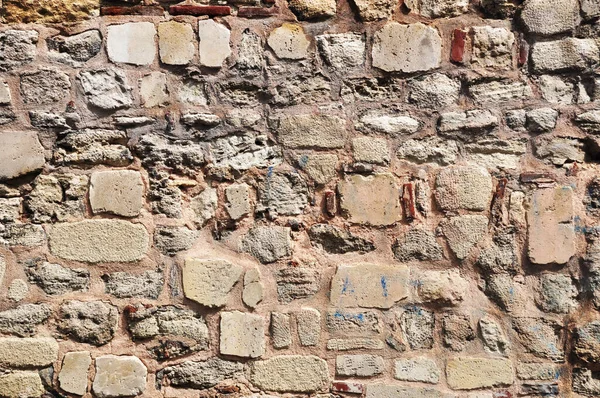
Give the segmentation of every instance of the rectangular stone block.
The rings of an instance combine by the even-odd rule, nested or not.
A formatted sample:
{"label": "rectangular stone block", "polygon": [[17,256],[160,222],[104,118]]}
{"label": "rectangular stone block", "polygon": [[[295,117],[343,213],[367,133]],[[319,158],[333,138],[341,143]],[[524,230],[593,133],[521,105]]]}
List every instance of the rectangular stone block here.
{"label": "rectangular stone block", "polygon": [[512,385],[514,381],[514,372],[511,360],[502,358],[482,358],[458,357],[448,360],[446,367],[446,373],[448,385],[453,389],[460,390],[467,390]]}
{"label": "rectangular stone block", "polygon": [[0,366],[17,367],[17,368],[26,367],[44,367],[52,364],[57,359],[59,347],[57,341],[52,338],[21,338],[9,337],[7,338],[0,338]]}

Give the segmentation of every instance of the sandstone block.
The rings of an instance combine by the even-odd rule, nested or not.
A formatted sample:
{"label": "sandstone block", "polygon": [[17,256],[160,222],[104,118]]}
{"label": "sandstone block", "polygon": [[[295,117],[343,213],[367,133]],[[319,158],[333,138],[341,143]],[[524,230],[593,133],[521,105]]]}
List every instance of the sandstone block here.
{"label": "sandstone block", "polygon": [[291,10],[301,20],[325,19],[336,14],[336,0],[290,0],[288,3]]}
{"label": "sandstone block", "polygon": [[451,218],[443,221],[440,225],[451,249],[458,259],[462,260],[468,256],[472,248],[486,235],[489,221],[486,216],[478,215],[465,215]]}
{"label": "sandstone block", "polygon": [[375,376],[383,373],[385,366],[383,358],[375,355],[361,354],[357,355],[338,355],[336,358],[336,374],[340,376],[361,377],[366,377]]}
{"label": "sandstone block", "polygon": [[352,140],[353,153],[355,162],[359,162],[370,163],[382,165],[388,164],[390,160],[389,150],[387,140],[379,138],[365,137],[360,137]]}
{"label": "sandstone block", "polygon": [[180,364],[168,367],[164,369],[164,374],[172,386],[202,389],[210,388],[224,380],[239,379],[243,374],[243,364],[238,362],[226,361],[215,356],[204,361],[186,361]]}
{"label": "sandstone block", "polygon": [[319,310],[312,308],[303,308],[298,312],[296,313],[297,329],[299,339],[302,346],[315,346],[319,343],[321,330],[321,316]]}
{"label": "sandstone block", "polygon": [[220,335],[220,353],[226,355],[231,355],[239,357],[254,358],[262,356],[265,351],[265,339],[264,320],[262,316],[236,311],[231,312],[221,312]]}
{"label": "sandstone block", "polygon": [[359,130],[367,132],[372,132],[390,134],[391,136],[412,134],[416,132],[420,129],[421,125],[417,119],[407,116],[383,113],[379,111],[372,112],[368,112],[361,116],[358,123],[354,126]]}
{"label": "sandstone block", "polygon": [[148,250],[149,238],[146,228],[141,224],[135,224],[120,220],[105,220],[95,219],[72,223],[55,224],[49,234],[50,249],[53,254],[66,259],[91,263],[122,262],[132,262],[142,259]]}
{"label": "sandstone block", "polygon": [[7,337],[5,338],[0,338],[0,365],[4,366],[20,368],[27,367],[45,367],[51,365],[57,360],[59,347],[57,341],[52,338],[23,338]]}
{"label": "sandstone block", "polygon": [[513,49],[515,41],[514,34],[509,30],[502,28],[495,28],[490,26],[472,27],[473,35],[473,46],[472,63],[477,66],[485,68],[512,69],[513,63]]}
{"label": "sandstone block", "polygon": [[567,38],[560,40],[540,42],[534,44],[531,51],[531,57],[534,71],[538,73],[551,72],[557,72],[569,70],[583,70],[600,61],[600,54],[597,43],[591,39]]}
{"label": "sandstone block", "polygon": [[509,359],[493,358],[456,357],[448,360],[446,367],[446,374],[448,383],[451,388],[459,390],[466,390],[504,386],[513,384],[514,380],[512,363]]}
{"label": "sandstone block", "polygon": [[202,20],[198,22],[199,48],[199,56],[201,65],[213,68],[220,68],[225,60],[228,58],[231,53],[230,42],[230,30],[223,25],[218,23],[211,19],[207,20]]}
{"label": "sandstone block", "polygon": [[308,49],[310,42],[307,38],[303,28],[299,25],[284,23],[283,25],[273,30],[270,34],[267,40],[268,45],[274,52],[278,58],[295,60],[307,58],[308,54]]}
{"label": "sandstone block", "polygon": [[208,307],[219,307],[224,306],[227,302],[228,294],[241,277],[243,271],[242,267],[223,260],[209,260],[190,258],[185,261],[183,269],[183,287],[185,296],[190,299]]}
{"label": "sandstone block", "polygon": [[421,78],[415,79],[408,82],[407,86],[409,94],[408,97],[409,102],[416,104],[420,107],[431,108],[442,108],[457,103],[459,97],[460,87],[460,83],[443,74],[438,73],[434,73]]}
{"label": "sandstone block", "polygon": [[406,398],[454,398],[455,395],[443,393],[441,391],[429,388],[400,386],[388,384],[371,384],[367,386],[366,398],[395,398],[399,397]]}
{"label": "sandstone block", "polygon": [[329,34],[317,36],[317,44],[322,56],[331,67],[339,71],[346,72],[350,69],[362,66],[365,61],[366,45],[364,36],[357,33],[344,33],[340,34]]}
{"label": "sandstone block", "polygon": [[468,281],[461,276],[458,270],[449,270],[447,271],[417,271],[415,276],[411,277],[416,281],[419,299],[425,302],[433,302],[444,305],[458,305],[466,297],[469,285]]}
{"label": "sandstone block", "polygon": [[397,380],[416,382],[421,382],[433,384],[437,384],[440,380],[441,372],[434,360],[424,357],[419,357],[411,359],[403,359],[395,361],[395,371],[394,376]]}
{"label": "sandstone block", "polygon": [[291,243],[290,229],[286,227],[272,226],[256,226],[250,230],[242,239],[240,245],[241,250],[249,253],[263,263],[271,263],[290,255],[292,251]]}
{"label": "sandstone block", "polygon": [[225,189],[225,195],[227,200],[226,209],[230,217],[234,220],[238,220],[250,213],[251,209],[249,193],[251,188],[246,184],[232,184]]}
{"label": "sandstone block", "polygon": [[289,347],[292,343],[290,319],[291,318],[289,314],[282,313],[276,312],[271,312],[271,323],[270,328],[272,343],[276,349]]}
{"label": "sandstone block", "polygon": [[244,276],[244,285],[242,297],[244,304],[252,308],[256,308],[256,307],[262,300],[264,296],[264,287],[261,281],[261,276],[260,272],[258,268],[252,268],[254,269],[247,270]]}
{"label": "sandstone block", "polygon": [[167,87],[167,81],[165,73],[160,72],[152,72],[143,76],[139,81],[141,103],[144,107],[148,108],[165,105],[169,103],[169,93]]}
{"label": "sandstone block", "polygon": [[0,147],[4,149],[0,153],[0,181],[11,179],[23,175],[42,169],[45,163],[44,150],[35,132],[4,132],[0,134]]}
{"label": "sandstone block", "polygon": [[60,384],[61,389],[69,393],[82,396],[86,393],[88,384],[88,371],[92,361],[90,352],[86,351],[81,351],[79,352],[69,352],[65,354],[60,372],[58,376],[58,380]]}
{"label": "sandstone block", "polygon": [[551,35],[571,31],[575,29],[579,23],[580,19],[579,14],[579,4],[577,0],[528,0],[524,5],[520,15],[522,21],[526,29],[533,34],[546,35]]}
{"label": "sandstone block", "polygon": [[0,396],[8,398],[21,398],[25,397],[30,398],[35,398],[40,397],[44,394],[45,390],[38,372],[13,372],[11,373],[0,375]]}
{"label": "sandstone block", "polygon": [[141,209],[143,204],[143,192],[144,188],[142,178],[139,172],[131,170],[116,170],[112,171],[102,171],[93,173],[90,180],[90,193],[89,198],[92,209],[95,213],[99,213],[106,212],[127,217],[133,217],[139,215]]}
{"label": "sandstone block", "polygon": [[249,379],[256,387],[266,390],[281,392],[294,392],[305,393],[318,391],[328,386],[329,380],[329,373],[327,364],[324,360],[314,356],[286,355],[284,356],[277,356],[266,360],[254,362],[250,364],[249,375]]}
{"label": "sandstone block", "polygon": [[278,135],[282,144],[291,148],[314,148],[329,149],[340,148],[345,145],[347,133],[344,120],[336,116],[324,115],[319,114],[317,115],[304,114],[306,115],[294,115],[282,117],[279,122]]}
{"label": "sandstone block", "polygon": [[95,395],[100,398],[122,397],[135,396],[141,394],[146,388],[147,371],[146,367],[139,358],[132,356],[124,356],[106,355],[95,358],[96,370],[92,388]]}
{"label": "sandstone block", "polygon": [[491,176],[485,168],[473,166],[457,166],[445,168],[438,174],[436,181],[435,199],[438,205],[442,210],[449,211],[456,211],[460,209],[479,211],[483,211],[489,208],[493,192],[493,184]]}
{"label": "sandstone block", "polygon": [[161,61],[166,64],[171,65],[186,65],[192,60],[195,54],[194,33],[190,24],[173,21],[160,23],[158,26],[159,52]]}
{"label": "sandstone block", "polygon": [[107,47],[107,51],[110,61],[117,63],[125,63],[137,65],[149,65],[153,63],[156,55],[156,48],[155,41],[156,29],[153,23],[149,22],[135,22],[108,26]]}
{"label": "sandstone block", "polygon": [[298,157],[297,161],[301,169],[313,180],[318,184],[326,184],[334,178],[336,174],[336,170],[338,162],[338,157],[334,154],[306,154]]}

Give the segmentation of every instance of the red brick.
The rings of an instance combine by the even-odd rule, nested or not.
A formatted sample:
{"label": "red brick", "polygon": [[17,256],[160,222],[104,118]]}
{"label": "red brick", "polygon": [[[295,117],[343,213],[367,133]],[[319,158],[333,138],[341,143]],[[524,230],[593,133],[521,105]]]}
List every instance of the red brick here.
{"label": "red brick", "polygon": [[415,197],[414,192],[414,185],[411,183],[407,183],[403,185],[402,199],[401,197],[404,216],[407,221],[413,221],[416,217]]}
{"label": "red brick", "polygon": [[327,214],[332,217],[337,213],[337,209],[336,196],[335,192],[331,191],[326,191],[325,194],[325,209]]}
{"label": "red brick", "polygon": [[356,394],[361,394],[364,392],[364,388],[363,384],[358,383],[354,382],[342,381],[334,381],[332,384],[331,391],[336,392]]}
{"label": "red brick", "polygon": [[461,63],[464,61],[464,56],[466,41],[467,33],[463,30],[459,29],[455,29],[453,34],[453,38],[451,48],[451,61]]}
{"label": "red brick", "polygon": [[277,15],[279,11],[279,7],[239,7],[237,15],[238,17],[249,18],[261,18],[270,17],[274,15]]}
{"label": "red brick", "polygon": [[164,16],[164,9],[159,6],[147,6],[137,5],[130,7],[117,6],[103,7],[101,9],[101,15],[111,16],[128,15]]}
{"label": "red brick", "polygon": [[182,4],[180,5],[173,5],[169,7],[170,14],[175,15],[186,15],[201,16],[205,15],[210,16],[223,16],[230,15],[232,9],[228,6],[206,6],[186,4]]}

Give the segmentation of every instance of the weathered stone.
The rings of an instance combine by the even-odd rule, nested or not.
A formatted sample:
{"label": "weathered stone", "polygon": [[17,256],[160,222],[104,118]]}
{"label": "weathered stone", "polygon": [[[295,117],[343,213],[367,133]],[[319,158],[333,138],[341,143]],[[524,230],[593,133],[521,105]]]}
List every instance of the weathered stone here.
{"label": "weathered stone", "polygon": [[320,35],[316,37],[318,47],[322,56],[328,65],[341,72],[347,73],[348,69],[360,67],[364,65],[366,52],[366,45],[364,35],[356,33],[342,33],[338,34],[330,34]]}
{"label": "weathered stone", "polygon": [[[264,65],[265,56],[264,55],[264,47],[262,38],[260,36],[249,29],[245,29],[239,42],[236,63],[237,67],[246,72],[253,72],[261,69]],[[240,111],[232,111],[233,115],[234,114]],[[247,117],[242,118],[248,121]],[[248,112],[247,110],[241,112]]]}
{"label": "weathered stone", "polygon": [[494,274],[487,276],[485,290],[486,295],[505,311],[511,312],[522,307],[524,301],[527,297],[522,290],[523,290],[519,283],[516,283],[513,276],[505,274],[492,275]]}
{"label": "weathered stone", "polygon": [[13,372],[1,375],[0,378],[0,395],[7,398],[36,397],[34,398],[41,397],[45,390],[38,372],[26,371],[28,372]]}
{"label": "weathered stone", "polygon": [[[375,225],[390,225],[395,223],[401,219],[401,210],[398,192],[394,176],[388,173],[383,173],[365,177],[361,175],[351,175],[344,180],[339,182],[337,188],[341,196],[340,203],[342,209],[347,215],[350,222],[355,223]],[[377,197],[373,197],[372,192],[378,192]]]}
{"label": "weathered stone", "polygon": [[183,270],[183,288],[186,297],[203,305],[209,307],[221,307],[227,304],[228,294],[241,277],[243,270],[241,266],[235,265],[223,260],[208,260],[192,258],[187,258]]}
{"label": "weathered stone", "polygon": [[69,393],[82,396],[86,393],[88,384],[88,371],[92,361],[92,359],[89,351],[81,351],[77,352],[70,352],[66,353],[63,359],[62,366],[58,378],[61,389]]}
{"label": "weathered stone", "polygon": [[542,363],[538,362],[530,363],[521,362],[517,364],[517,377],[522,380],[555,380],[558,376],[560,371],[557,365],[549,363]]}
{"label": "weathered stone", "polygon": [[392,398],[396,397],[411,398],[451,398],[455,396],[443,393],[441,391],[428,388],[416,387],[409,387],[386,384],[368,384],[365,398]]}
{"label": "weathered stone", "polygon": [[280,140],[283,145],[291,148],[313,148],[329,149],[340,148],[345,145],[347,133],[344,120],[336,116],[325,115],[321,114],[315,115],[306,114],[304,115],[294,115],[282,117],[279,122],[278,134]]}
{"label": "weathered stone", "polygon": [[299,166],[312,180],[318,184],[326,184],[334,178],[336,174],[336,170],[338,162],[338,157],[334,154],[306,154],[298,157],[297,161]]}
{"label": "weathered stone", "polygon": [[244,304],[252,308],[256,308],[256,307],[262,300],[264,296],[264,289],[263,285],[261,281],[261,275],[259,270],[257,267],[246,271],[244,278],[244,285],[242,297]]}
{"label": "weathered stone", "polygon": [[594,18],[600,16],[600,2],[599,4],[597,0],[582,0],[581,3],[581,10],[583,15],[585,19],[589,19]]}
{"label": "weathered stone", "polygon": [[116,25],[111,25],[107,27],[107,41],[106,46],[109,59],[113,62],[118,63],[126,63],[136,65],[152,65],[156,56],[156,47],[155,43],[156,29],[154,24],[150,22],[133,22]]}
{"label": "weathered stone", "polygon": [[469,87],[469,93],[476,103],[481,104],[499,103],[513,101],[522,101],[532,96],[531,88],[524,81],[500,80],[496,80],[489,82],[484,82],[472,84]]}
{"label": "weathered stone", "polygon": [[70,130],[66,132],[64,138],[57,142],[57,146],[53,154],[54,160],[60,164],[84,164],[89,165],[104,164],[112,166],[125,166],[129,164],[133,161],[133,156],[129,150],[125,145],[127,142],[127,137],[125,131],[97,129],[82,129],[80,130]]}
{"label": "weathered stone", "polygon": [[130,107],[133,103],[131,92],[131,88],[127,83],[126,77],[123,72],[112,69],[94,69],[96,70],[81,71],[77,77],[88,102],[91,106],[107,110],[115,110]]}
{"label": "weathered stone", "polygon": [[488,210],[492,198],[493,188],[492,178],[485,168],[469,166],[456,166],[452,167],[444,168],[438,175],[436,179],[435,196],[438,206],[445,211],[456,211],[460,209],[478,211]]}
{"label": "weathered stone", "polygon": [[106,212],[127,217],[138,216],[143,205],[143,192],[144,188],[142,178],[139,172],[131,170],[114,170],[112,171],[103,171],[95,172],[91,175],[90,182],[90,192],[89,196],[90,204],[94,213],[99,213]]}
{"label": "weathered stone", "polygon": [[11,103],[12,99],[10,89],[7,83],[5,82],[0,82],[0,105],[7,105]]}
{"label": "weathered stone", "polygon": [[79,291],[86,291],[90,283],[90,272],[82,268],[68,268],[55,263],[43,262],[43,263],[26,269],[30,282],[37,284],[47,295],[59,295]]}
{"label": "weathered stone", "polygon": [[459,98],[460,86],[459,82],[441,73],[434,73],[421,78],[410,80],[407,85],[408,93],[408,101],[417,105],[420,107],[437,109],[446,107],[457,103]]}
{"label": "weathered stone", "polygon": [[352,338],[350,339],[332,339],[328,340],[327,345],[327,350],[340,351],[348,351],[365,349],[366,350],[381,350],[385,348],[384,341],[370,338]]}
{"label": "weathered stone", "polygon": [[454,351],[463,351],[469,342],[474,340],[476,336],[472,325],[470,316],[463,314],[446,314],[442,319],[442,330],[444,342],[444,345]]}
{"label": "weathered stone", "polygon": [[526,127],[530,132],[535,133],[543,133],[552,131],[556,125],[557,120],[558,116],[558,112],[551,108],[540,108],[533,110],[529,111],[526,115]]}
{"label": "weathered stone", "polygon": [[18,219],[20,215],[21,203],[21,198],[0,198],[0,222],[14,222]]}
{"label": "weathered stone", "polygon": [[575,392],[586,395],[592,397],[600,394],[600,381],[599,379],[592,370],[583,368],[577,368],[573,370],[573,380],[572,385]]}
{"label": "weathered stone", "polygon": [[28,72],[21,74],[20,87],[23,100],[25,103],[35,105],[48,105],[62,102],[69,94],[71,83],[68,75],[63,72],[53,69],[44,68],[34,72]]}
{"label": "weathered stone", "polygon": [[8,337],[6,338],[0,338],[0,365],[5,366],[18,368],[31,367],[42,367],[51,366],[57,360],[59,347],[57,341],[52,338],[43,337],[37,338],[24,338]]}
{"label": "weathered stone", "polygon": [[434,336],[435,320],[434,313],[422,308],[414,307],[403,312],[400,318],[400,326],[406,341],[412,350],[424,349],[432,349],[434,342]]}
{"label": "weathered stone", "polygon": [[356,252],[365,253],[375,250],[374,244],[370,241],[353,234],[347,230],[343,230],[332,225],[326,224],[313,224],[307,232],[313,244],[332,254],[342,254],[350,252]]}
{"label": "weathered stone", "polygon": [[0,181],[11,179],[23,175],[40,170],[44,167],[45,161],[43,148],[35,132],[4,132],[0,134],[0,147],[5,148],[0,153]]}
{"label": "weathered stone", "polygon": [[199,53],[200,65],[213,68],[220,68],[225,60],[231,55],[230,40],[230,30],[223,25],[218,23],[211,19],[207,20],[202,20],[198,21],[199,49]]}
{"label": "weathered stone", "polygon": [[479,110],[475,109],[464,112],[451,112],[441,114],[438,124],[438,131],[443,134],[450,135],[453,133],[463,133],[467,134],[468,139],[473,135],[491,130],[497,126],[499,122],[497,117],[488,110]]}
{"label": "weathered stone", "polygon": [[557,362],[564,360],[564,352],[561,325],[550,319],[530,317],[518,317],[513,319],[513,328],[516,333],[514,333],[520,343],[526,351],[540,358],[550,359]]}
{"label": "weathered stone", "polygon": [[433,384],[437,384],[439,381],[441,376],[441,372],[436,363],[431,359],[424,357],[417,357],[412,359],[403,359],[395,361],[395,369],[394,378],[402,381],[421,382]]}
{"label": "weathered stone", "polygon": [[544,75],[539,77],[538,86],[542,95],[543,99],[553,104],[570,104],[574,102],[575,93],[574,85],[558,76]]}
{"label": "weathered stone", "polygon": [[220,335],[220,353],[226,355],[231,355],[239,357],[254,358],[262,356],[265,351],[264,324],[264,320],[262,316],[236,311],[231,312],[221,312]]}
{"label": "weathered stone", "polygon": [[120,220],[105,220],[97,219],[71,223],[55,224],[49,234],[51,252],[59,257],[72,260],[91,263],[114,262],[132,262],[142,259],[148,250],[149,238],[145,227],[141,224],[135,224]]}
{"label": "weathered stone", "polygon": [[600,363],[600,357],[599,353],[600,343],[600,321],[592,321],[577,327],[574,334],[574,352],[579,359],[587,363],[592,364]]}
{"label": "weathered stone", "polygon": [[198,231],[191,230],[186,227],[158,227],[155,229],[154,240],[154,246],[165,255],[173,255],[178,252],[188,250],[193,246],[199,235]]}
{"label": "weathered stone", "polygon": [[307,38],[303,28],[299,25],[284,23],[283,25],[273,30],[269,35],[267,42],[278,58],[296,60],[307,58],[308,54],[308,49],[310,42]]}
{"label": "weathered stone", "polygon": [[236,170],[247,170],[253,167],[262,168],[271,167],[281,163],[281,154],[279,148],[272,146],[268,137],[264,135],[243,134],[245,135],[235,135],[219,138],[210,143],[210,153],[215,167],[224,168],[230,168]]}
{"label": "weathered stone", "polygon": [[80,66],[84,63],[97,55],[102,50],[102,36],[98,30],[93,29],[82,33],[70,36],[55,36],[48,40],[48,47],[55,52],[48,53],[50,57],[62,63],[73,66]]}
{"label": "weathered stone", "polygon": [[546,312],[559,313],[569,313],[577,307],[577,302],[576,300],[578,293],[577,289],[574,285],[570,276],[561,274],[545,273],[540,276],[540,282],[539,297],[537,301],[542,310]]}
{"label": "weathered stone", "polygon": [[70,127],[65,117],[55,113],[39,111],[30,111],[29,116],[32,126],[37,127],[49,128],[56,129],[69,129]]}
{"label": "weathered stone", "polygon": [[347,337],[357,335],[355,336],[373,335],[381,333],[380,318],[377,312],[370,310],[359,311],[353,310],[339,310],[329,311],[326,316],[326,325],[330,334],[343,336]]}
{"label": "weathered stone", "polygon": [[201,228],[211,219],[215,216],[218,199],[217,192],[214,188],[207,187],[198,195],[191,199],[190,203],[190,207],[196,216],[195,221],[196,225]]}
{"label": "weathered stone", "polygon": [[363,137],[352,139],[353,154],[355,162],[374,163],[372,164],[387,165],[390,161],[389,150],[387,140],[381,138]]}
{"label": "weathered stone", "polygon": [[272,226],[254,226],[242,239],[240,245],[240,250],[249,253],[263,263],[271,263],[283,258],[290,256],[292,252],[291,242],[290,229],[286,227]]}
{"label": "weathered stone", "polygon": [[433,302],[444,305],[457,305],[464,300],[468,289],[468,281],[461,276],[458,270],[450,270],[446,271],[419,271],[413,278],[417,287],[418,298],[423,302]]}
{"label": "weathered stone", "polygon": [[125,356],[105,355],[95,358],[96,373],[93,382],[92,389],[95,395],[100,398],[122,397],[135,396],[140,394],[146,389],[147,373],[147,368],[138,357],[130,356]]}
{"label": "weathered stone", "polygon": [[437,241],[434,234],[422,228],[414,228],[407,231],[402,237],[398,238],[392,247],[394,255],[400,262],[407,262],[416,260],[419,261],[435,261],[444,259],[442,248]]}
{"label": "weathered stone", "polygon": [[514,34],[509,30],[502,28],[495,28],[490,26],[472,27],[473,35],[473,49],[472,62],[475,66],[487,68],[512,69],[513,63],[512,56],[513,54],[513,48],[515,41]]}
{"label": "weathered stone", "polygon": [[575,234],[573,222],[573,190],[569,187],[558,187],[553,189],[541,189],[534,192],[531,201],[531,205],[528,215],[528,254],[531,261],[536,264],[549,264],[553,263],[564,264],[575,254]]}
{"label": "weathered stone", "polygon": [[13,301],[18,302],[24,299],[28,295],[29,291],[29,286],[27,282],[21,279],[14,279],[10,284],[8,288],[7,295],[8,298]]}
{"label": "weathered stone", "polygon": [[[145,75],[139,80],[140,93],[140,97],[142,105],[147,108],[166,105],[169,103],[169,93],[167,87],[167,81],[166,74],[159,72],[152,72]],[[182,121],[183,123],[183,116]]]}
{"label": "weathered stone", "polygon": [[339,376],[365,377],[375,376],[384,373],[384,361],[382,357],[374,355],[364,354],[358,355],[338,355],[336,358],[336,374]]}
{"label": "weathered stone", "polygon": [[568,32],[574,30],[579,23],[579,3],[575,0],[560,0],[556,1],[540,0],[528,0],[523,7],[520,16],[521,20],[528,32],[541,35],[553,35],[559,33]]}
{"label": "weathered stone", "polygon": [[339,265],[333,278],[331,286],[331,304],[338,307],[390,308],[397,302],[405,299],[408,295],[408,268],[401,266],[392,266],[363,263],[354,265]]}
{"label": "weathered stone", "polygon": [[44,175],[43,174],[36,177],[33,183],[33,189],[25,200],[25,206],[31,213],[31,218],[33,222],[39,223],[50,222],[55,220],[60,222],[73,221],[83,218],[84,214],[85,206],[84,200],[87,193],[89,182],[89,178],[84,175],[62,174]]}
{"label": "weathered stone", "polygon": [[390,22],[374,34],[372,53],[373,61],[373,66],[388,72],[399,71],[406,73],[425,71],[439,67],[441,62],[441,39],[437,30],[420,23],[405,25],[395,22]]}
{"label": "weathered stone", "polygon": [[459,260],[466,258],[469,254],[471,250],[487,233],[489,220],[486,216],[478,215],[466,215],[449,218],[443,221],[440,225],[444,235],[448,241],[450,248]]}
{"label": "weathered stone", "polygon": [[117,307],[111,305],[101,301],[95,301],[85,302],[73,300],[68,301],[61,305],[60,310],[60,319],[57,326],[59,330],[66,335],[73,337],[77,341],[99,346],[106,344],[112,340],[116,332],[119,314]]}
{"label": "weathered stone", "polygon": [[0,71],[9,71],[18,67],[29,64],[35,60],[36,56],[36,45],[38,41],[39,33],[34,30],[7,30],[0,33]]}
{"label": "weathered stone", "polygon": [[243,375],[243,363],[226,361],[216,357],[212,357],[204,361],[186,361],[180,364],[165,368],[162,372],[169,381],[172,386],[179,387],[184,387],[200,389],[205,389],[210,388],[227,379],[236,379]]}
{"label": "weathered stone", "polygon": [[239,220],[251,212],[250,197],[250,187],[246,184],[232,184],[225,189],[225,195],[227,200],[226,209],[230,217],[234,220]]}
{"label": "weathered stone", "polygon": [[500,325],[490,316],[486,315],[479,320],[479,327],[485,350],[490,353],[506,356],[510,353],[510,343]]}
{"label": "weathered stone", "polygon": [[62,23],[71,23],[87,19],[98,15],[100,3],[96,0],[85,0],[78,2],[63,0],[54,1],[50,0],[40,0],[35,5],[17,0],[4,0],[4,17],[6,22],[14,24],[25,23],[55,24]]}
{"label": "weathered stone", "polygon": [[420,164],[427,163],[436,163],[442,166],[452,164],[457,160],[459,153],[459,149],[456,141],[450,140],[443,140],[436,136],[423,139],[413,139],[407,140],[400,144],[397,151],[397,157],[408,161]]}
{"label": "weathered stone", "polygon": [[303,210],[308,204],[308,188],[306,183],[298,173],[288,172],[269,172],[264,180],[258,187],[258,202],[256,208],[256,212],[265,212],[272,216],[281,215],[296,215],[301,214]]}
{"label": "weathered stone", "polygon": [[594,40],[590,39],[566,38],[560,40],[540,42],[535,43],[532,48],[531,57],[533,68],[536,73],[553,72],[557,72],[569,70],[583,70],[600,61],[600,55],[598,47]]}
{"label": "weathered stone", "polygon": [[164,63],[170,65],[186,65],[193,59],[195,52],[194,37],[194,33],[190,24],[173,21],[160,23],[158,26],[159,48],[160,59]]}
{"label": "weathered stone", "polygon": [[408,0],[404,3],[410,10],[428,18],[451,17],[457,16],[467,12],[469,3],[468,0]]}
{"label": "weathered stone", "polygon": [[20,246],[33,247],[43,245],[46,241],[46,236],[43,229],[40,225],[28,224],[9,224],[4,227],[0,227],[0,243],[9,246]]}
{"label": "weathered stone", "polygon": [[361,20],[366,22],[371,21],[375,21],[385,19],[389,19],[397,6],[397,0],[352,0],[357,9]]}
{"label": "weathered stone", "polygon": [[398,135],[411,134],[416,132],[421,128],[420,122],[408,116],[406,116],[384,113],[380,111],[372,111],[364,114],[360,117],[359,122],[355,124],[355,128],[362,131],[388,134],[392,136]]}
{"label": "weathered stone", "polygon": [[45,322],[52,314],[51,308],[45,304],[22,304],[15,308],[0,312],[0,332],[8,334],[13,334],[21,337],[34,336],[37,330],[37,326]]}
{"label": "weathered stone", "polygon": [[320,284],[320,277],[318,271],[310,268],[294,267],[286,267],[276,272],[275,277],[277,285],[277,290],[279,301],[283,303],[288,303],[296,299],[311,297],[319,290]]}
{"label": "weathered stone", "polygon": [[321,328],[321,316],[319,310],[312,308],[303,308],[298,312],[296,312],[297,331],[300,342],[302,346],[315,346],[319,343]]}
{"label": "weathered stone", "polygon": [[336,14],[336,4],[335,0],[289,0],[288,4],[293,13],[297,16],[299,20],[310,20],[327,18]]}
{"label": "weathered stone", "polygon": [[260,389],[281,392],[312,392],[320,390],[327,386],[329,382],[329,375],[327,363],[323,359],[313,356],[288,355],[286,356],[278,356],[265,360],[251,363],[249,371],[249,381]]}
{"label": "weathered stone", "polygon": [[278,349],[283,348],[289,347],[292,343],[291,331],[290,316],[289,314],[275,312],[271,312],[271,322],[270,329],[273,347]]}
{"label": "weathered stone", "polygon": [[446,367],[446,373],[449,386],[454,389],[463,390],[467,390],[512,385],[514,381],[512,362],[508,359],[492,358],[482,358],[458,357],[448,360]]}

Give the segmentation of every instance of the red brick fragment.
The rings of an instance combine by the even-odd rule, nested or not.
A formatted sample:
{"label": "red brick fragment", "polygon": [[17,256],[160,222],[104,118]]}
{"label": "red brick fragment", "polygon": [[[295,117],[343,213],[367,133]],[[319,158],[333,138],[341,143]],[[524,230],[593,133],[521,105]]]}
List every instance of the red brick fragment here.
{"label": "red brick fragment", "polygon": [[354,382],[342,381],[334,381],[331,388],[332,392],[336,392],[356,394],[362,394],[364,391],[364,385],[359,383]]}
{"label": "red brick fragment", "polygon": [[550,183],[554,181],[554,179],[552,175],[548,173],[525,172],[520,175],[521,182],[526,183]]}
{"label": "red brick fragment", "polygon": [[149,6],[137,5],[130,7],[116,6],[102,7],[100,11],[101,11],[101,15],[108,16],[133,15],[156,16],[164,16],[164,9],[160,6]]}
{"label": "red brick fragment", "polygon": [[239,7],[237,15],[238,17],[249,18],[261,18],[270,17],[274,15],[277,15],[279,11],[279,7]]}
{"label": "red brick fragment", "polygon": [[325,209],[327,214],[332,217],[337,213],[337,209],[336,196],[335,192],[331,191],[326,191],[325,194]]}
{"label": "red brick fragment", "polygon": [[403,210],[404,216],[407,221],[413,221],[416,217],[416,209],[415,202],[414,187],[413,183],[407,183],[403,185],[402,199],[401,199]]}
{"label": "red brick fragment", "polygon": [[453,38],[451,46],[451,62],[462,63],[464,60],[464,56],[466,41],[467,33],[463,30],[459,29],[455,29],[453,33]]}
{"label": "red brick fragment", "polygon": [[526,40],[525,40],[523,35],[520,36],[519,45],[519,53],[518,62],[519,66],[524,66],[528,61],[529,49],[529,45]]}
{"label": "red brick fragment", "polygon": [[232,9],[228,6],[206,6],[187,4],[181,4],[179,5],[173,5],[169,7],[169,13],[173,15],[184,15],[201,16],[205,15],[210,16],[225,16],[230,15]]}

